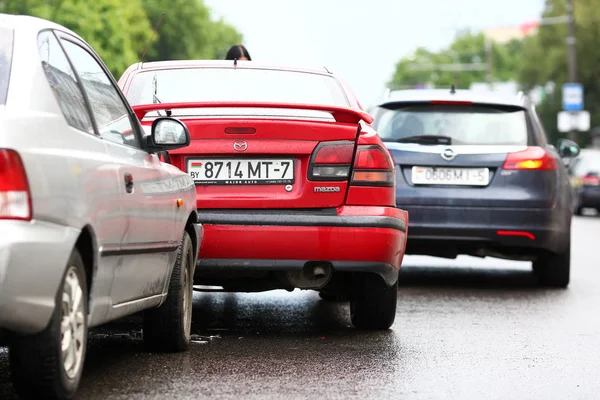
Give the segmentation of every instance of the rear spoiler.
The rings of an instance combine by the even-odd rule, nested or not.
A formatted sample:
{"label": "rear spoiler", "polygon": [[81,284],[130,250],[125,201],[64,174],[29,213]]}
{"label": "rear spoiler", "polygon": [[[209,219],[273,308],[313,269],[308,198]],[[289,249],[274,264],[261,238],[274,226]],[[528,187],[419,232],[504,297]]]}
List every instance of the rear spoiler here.
{"label": "rear spoiler", "polygon": [[132,107],[139,120],[142,120],[147,113],[152,111],[165,110],[195,108],[261,108],[284,109],[307,110],[329,112],[337,122],[346,123],[358,123],[362,121],[369,123],[373,122],[373,117],[364,111],[346,107],[319,105],[284,103],[258,102],[184,102],[182,103],[165,103],[138,105]]}

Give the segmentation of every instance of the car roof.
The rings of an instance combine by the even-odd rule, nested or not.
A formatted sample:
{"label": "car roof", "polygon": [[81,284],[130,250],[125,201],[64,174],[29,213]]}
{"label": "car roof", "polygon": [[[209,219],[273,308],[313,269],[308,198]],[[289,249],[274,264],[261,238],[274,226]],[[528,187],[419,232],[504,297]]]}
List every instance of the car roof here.
{"label": "car roof", "polygon": [[264,63],[253,61],[238,61],[235,67],[234,62],[230,60],[169,60],[167,61],[160,61],[144,62],[137,63],[135,69],[139,70],[154,69],[187,68],[193,67],[216,68],[229,68],[252,69],[266,69],[296,72],[305,72],[326,75],[334,75],[328,68],[324,67],[289,65],[284,65]]}
{"label": "car roof", "polygon": [[478,91],[466,90],[456,90],[453,92],[449,89],[410,89],[406,90],[395,90],[389,91],[385,99],[377,105],[382,106],[388,104],[408,102],[450,101],[479,103],[480,104],[500,105],[507,106],[526,107],[528,103],[528,98],[522,93],[515,95],[510,95],[494,93],[483,93]]}
{"label": "car roof", "polygon": [[85,42],[78,34],[63,26],[41,18],[25,15],[16,15],[0,13],[0,26],[18,31],[21,30],[30,30],[39,31],[49,29],[59,30],[68,33]]}

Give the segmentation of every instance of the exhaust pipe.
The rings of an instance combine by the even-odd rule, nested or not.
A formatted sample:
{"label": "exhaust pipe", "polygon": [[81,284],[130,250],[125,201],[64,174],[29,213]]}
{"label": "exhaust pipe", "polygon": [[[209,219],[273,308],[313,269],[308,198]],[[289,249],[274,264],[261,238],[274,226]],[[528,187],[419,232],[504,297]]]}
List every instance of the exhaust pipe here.
{"label": "exhaust pipe", "polygon": [[307,262],[304,266],[302,270],[296,271],[286,271],[285,276],[290,285],[296,288],[305,289],[319,289],[325,286],[330,280],[333,273],[333,267],[330,263],[324,262]]}

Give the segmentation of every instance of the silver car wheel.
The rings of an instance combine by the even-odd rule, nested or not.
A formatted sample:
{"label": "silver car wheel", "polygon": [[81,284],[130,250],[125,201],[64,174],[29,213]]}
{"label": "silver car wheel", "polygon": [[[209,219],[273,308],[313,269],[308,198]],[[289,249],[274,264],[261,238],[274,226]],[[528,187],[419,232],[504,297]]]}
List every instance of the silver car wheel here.
{"label": "silver car wheel", "polygon": [[76,267],[70,266],[65,277],[63,287],[61,307],[61,339],[62,361],[64,370],[67,376],[71,379],[75,379],[81,368],[83,356],[85,339],[85,312],[84,297],[81,283],[76,270]]}

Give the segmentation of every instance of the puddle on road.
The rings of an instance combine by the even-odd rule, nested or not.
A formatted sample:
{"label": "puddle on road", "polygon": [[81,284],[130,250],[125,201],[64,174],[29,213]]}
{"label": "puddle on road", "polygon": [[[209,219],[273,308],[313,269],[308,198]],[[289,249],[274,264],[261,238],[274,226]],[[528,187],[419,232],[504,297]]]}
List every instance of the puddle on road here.
{"label": "puddle on road", "polygon": [[206,344],[216,339],[221,339],[221,335],[217,335],[203,336],[194,334],[190,336],[190,341],[191,343],[200,344]]}

